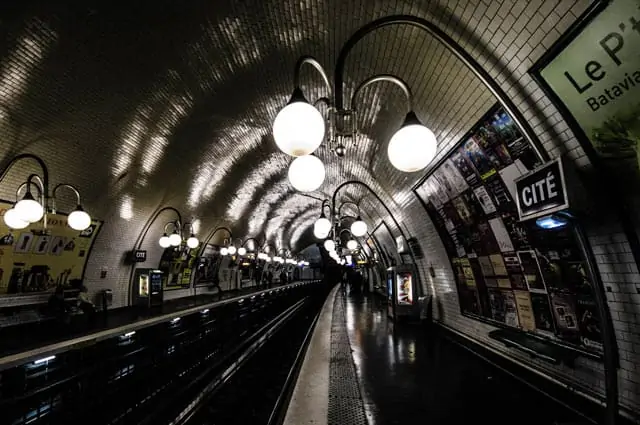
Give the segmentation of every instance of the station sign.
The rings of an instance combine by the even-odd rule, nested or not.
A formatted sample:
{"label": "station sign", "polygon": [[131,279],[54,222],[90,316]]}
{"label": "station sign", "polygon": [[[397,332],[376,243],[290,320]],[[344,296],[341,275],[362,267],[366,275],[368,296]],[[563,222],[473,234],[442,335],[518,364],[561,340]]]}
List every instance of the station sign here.
{"label": "station sign", "polygon": [[521,177],[515,181],[517,194],[517,207],[520,219],[522,221],[554,213],[569,208],[569,203],[563,167],[561,157],[555,160],[547,163],[533,171]]}
{"label": "station sign", "polygon": [[133,257],[135,262],[145,262],[147,259],[147,251],[145,250],[135,250],[134,253]]}

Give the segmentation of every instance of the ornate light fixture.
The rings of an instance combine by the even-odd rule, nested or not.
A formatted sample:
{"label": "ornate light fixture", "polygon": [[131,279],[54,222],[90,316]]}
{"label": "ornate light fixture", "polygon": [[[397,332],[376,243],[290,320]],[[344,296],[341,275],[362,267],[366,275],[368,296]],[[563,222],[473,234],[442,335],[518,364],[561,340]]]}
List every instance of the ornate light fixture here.
{"label": "ornate light fixture", "polygon": [[321,210],[321,214],[314,224],[314,236],[319,239],[325,239],[329,234],[331,230],[332,226],[331,222],[326,216],[324,210],[326,205],[331,212],[331,209],[328,203],[329,202],[326,198],[322,203]]}
{"label": "ornate light fixture", "polygon": [[[408,112],[402,125],[390,139],[387,151],[390,163],[400,171],[415,172],[424,168],[436,157],[437,141],[433,132],[421,123],[413,110],[413,100],[411,92],[407,84],[397,76],[386,74],[376,75],[368,78],[356,87],[348,104],[343,106],[343,82],[344,60],[346,55],[358,40],[349,40],[342,49],[335,73],[336,78],[332,87],[325,70],[315,58],[308,56],[301,57],[296,64],[294,72],[294,90],[289,104],[281,110],[274,121],[273,134],[279,149],[293,156],[308,155],[319,146],[324,136],[324,121],[320,112],[306,100],[300,87],[300,70],[306,64],[312,65],[320,74],[329,92],[329,98],[319,98],[328,106],[330,133],[336,138],[329,143],[338,143],[334,151],[339,156],[344,155],[346,150],[341,140],[354,139],[356,132],[356,110],[354,106],[359,95],[369,85],[380,82],[390,82],[396,85],[404,92],[408,105]],[[335,102],[331,97],[335,91]]]}
{"label": "ornate light fixture", "polygon": [[[47,213],[56,214],[55,197],[59,189],[64,187],[70,189],[75,193],[77,200],[77,208],[67,216],[67,224],[74,230],[83,231],[91,225],[91,217],[84,210],[81,205],[79,192],[75,187],[69,184],[60,184],[56,186],[50,197],[49,190],[49,174],[47,166],[41,158],[34,154],[26,153],[15,156],[10,160],[7,166],[0,173],[0,181],[5,177],[13,165],[24,159],[30,159],[36,161],[42,170],[42,178],[37,174],[28,175],[27,181],[20,185],[16,193],[16,202],[13,207],[6,211],[4,217],[5,224],[12,229],[22,229],[27,227],[31,224],[43,220],[43,228],[47,228]],[[38,190],[39,200],[34,197],[32,191],[33,186]],[[23,188],[27,190],[21,199],[17,201],[18,195]],[[52,205],[47,205],[50,198]]]}
{"label": "ornate light fixture", "polygon": [[335,252],[336,246],[335,242],[331,239],[327,239],[324,243],[324,248],[329,252]]}
{"label": "ornate light fixture", "polygon": [[314,106],[310,105],[304,96],[302,90],[296,87],[289,102],[277,115],[273,125],[273,134],[276,144],[280,150],[289,155],[296,157],[308,155],[315,151],[321,145],[325,132],[325,121],[322,115]]}
{"label": "ornate light fixture", "polygon": [[305,156],[300,156],[293,160],[288,171],[288,177],[291,184],[295,189],[301,192],[310,192],[318,189],[322,184],[325,178],[326,173],[324,165],[320,159],[313,155],[303,155]]}
{"label": "ornate light fixture", "polygon": [[364,236],[367,232],[368,228],[366,223],[361,219],[360,215],[359,214],[355,221],[351,224],[350,229],[352,234],[356,237],[360,237]]}
{"label": "ornate light fixture", "polygon": [[[181,218],[177,219],[179,220],[172,221],[165,224],[163,236],[159,240],[159,244],[162,248],[177,247],[181,245],[183,241],[183,231],[187,228],[191,228],[190,236],[186,241],[186,245],[191,249],[196,249],[199,245],[199,241],[193,232],[193,228],[192,223],[185,223],[184,225],[180,222]],[[173,231],[170,235],[167,230],[169,226],[173,226]]]}

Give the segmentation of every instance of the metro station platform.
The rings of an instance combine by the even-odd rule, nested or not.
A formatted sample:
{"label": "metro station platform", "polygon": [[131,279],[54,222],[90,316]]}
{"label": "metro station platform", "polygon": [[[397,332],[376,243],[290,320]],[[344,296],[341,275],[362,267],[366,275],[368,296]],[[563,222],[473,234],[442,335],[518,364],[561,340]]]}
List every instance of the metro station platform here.
{"label": "metro station platform", "polygon": [[582,405],[571,405],[561,398],[552,398],[551,392],[532,388],[518,371],[514,372],[518,379],[507,370],[466,349],[440,331],[432,329],[428,333],[423,326],[407,324],[395,324],[387,316],[385,307],[376,295],[351,294],[336,287],[326,301],[309,344],[291,399],[284,423],[288,425],[399,424],[423,423],[442,424],[479,423],[504,424],[580,424],[599,423],[588,415],[589,409]]}

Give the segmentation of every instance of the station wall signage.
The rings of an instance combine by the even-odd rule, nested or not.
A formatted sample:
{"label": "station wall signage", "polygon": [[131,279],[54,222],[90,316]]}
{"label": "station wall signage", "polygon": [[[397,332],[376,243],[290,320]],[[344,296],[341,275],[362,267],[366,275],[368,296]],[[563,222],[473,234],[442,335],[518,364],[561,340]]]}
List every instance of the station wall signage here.
{"label": "station wall signage", "polygon": [[592,3],[587,12],[577,22],[530,70],[532,77],[538,82],[571,127],[592,162],[600,164],[619,182],[613,190],[619,189],[630,198],[631,209],[640,210],[640,201],[635,190],[640,184],[640,155],[638,133],[640,129],[640,59],[637,47],[640,43],[640,3],[636,0],[600,0]]}
{"label": "station wall signage", "polygon": [[135,250],[134,253],[134,261],[137,262],[145,262],[147,259],[147,251],[145,250]]}
{"label": "station wall signage", "polygon": [[517,199],[517,206],[520,220],[525,220],[538,217],[562,210],[567,209],[569,204],[563,170],[562,162],[560,158],[547,163],[541,167],[515,180]]}
{"label": "station wall signage", "polygon": [[0,294],[32,293],[52,290],[58,284],[68,287],[73,280],[83,279],[88,258],[103,222],[94,220],[91,225],[83,231],[77,231],[68,226],[66,214],[48,214],[46,232],[43,231],[41,223],[34,223],[22,230],[11,230],[6,226],[2,217],[7,210],[14,205],[10,202],[0,201]]}

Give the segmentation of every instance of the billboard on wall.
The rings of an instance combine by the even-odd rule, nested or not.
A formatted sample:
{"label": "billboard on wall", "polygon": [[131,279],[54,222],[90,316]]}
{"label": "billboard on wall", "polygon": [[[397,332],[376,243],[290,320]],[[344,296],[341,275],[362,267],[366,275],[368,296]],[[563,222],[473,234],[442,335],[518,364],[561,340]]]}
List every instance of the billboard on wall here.
{"label": "billboard on wall", "polygon": [[[640,183],[640,52],[640,33],[637,23],[640,19],[640,3],[635,0],[613,0],[549,61],[537,70],[542,81],[558,100],[564,105],[597,153],[610,166],[613,172],[625,178],[632,178],[635,184]],[[635,190],[636,185],[626,185]]]}
{"label": "billboard on wall", "polygon": [[580,248],[570,228],[544,230],[537,227],[534,220],[520,222],[517,205],[518,193],[516,181],[539,168],[541,164],[529,143],[525,141],[510,117],[503,109],[496,106],[491,109],[415,189],[439,233],[452,264],[462,315],[501,326],[515,328],[576,346],[587,351],[601,351],[600,319],[596,308],[594,289]]}
{"label": "billboard on wall", "polygon": [[[46,291],[60,284],[67,286],[73,279],[82,279],[89,254],[102,223],[94,220],[88,229],[81,231],[74,230],[67,225],[67,216],[60,214],[47,214],[47,232],[42,234],[42,223],[37,223],[20,230],[10,230],[0,218],[0,294],[32,293]],[[12,203],[0,201],[0,216],[8,209],[12,207]]]}

